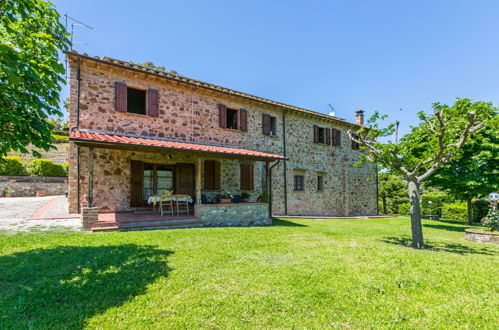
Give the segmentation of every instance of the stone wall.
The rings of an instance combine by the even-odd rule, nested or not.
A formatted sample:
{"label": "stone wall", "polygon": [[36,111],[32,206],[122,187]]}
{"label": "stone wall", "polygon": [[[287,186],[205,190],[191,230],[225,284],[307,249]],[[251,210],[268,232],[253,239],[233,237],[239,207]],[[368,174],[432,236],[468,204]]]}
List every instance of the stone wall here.
{"label": "stone wall", "polygon": [[0,176],[0,192],[1,196],[4,196],[5,191],[8,187],[12,190],[11,197],[23,197],[36,196],[36,191],[46,191],[46,195],[64,195],[68,188],[67,177],[41,177],[19,176]]}
{"label": "stone wall", "polygon": [[262,203],[233,203],[229,204],[195,204],[195,216],[206,222],[206,226],[241,226],[264,225],[271,225],[272,222],[269,216],[268,204]]}
{"label": "stone wall", "polygon": [[[376,211],[376,187],[374,166],[369,164],[359,167],[353,166],[359,159],[359,151],[353,150],[346,131],[352,128],[351,124],[316,117],[305,114],[285,113],[283,108],[217,92],[185,85],[157,77],[85,60],[81,64],[80,128],[109,132],[133,134],[186,141],[227,145],[283,155],[283,124],[285,116],[286,128],[286,155],[289,159],[286,163],[286,182],[284,182],[284,161],[273,169],[273,214],[306,215],[374,215]],[[107,208],[121,209],[129,206],[129,160],[136,156],[143,157],[138,153],[132,156],[127,151],[111,152],[101,149],[96,167],[99,177],[106,179],[95,187]],[[132,87],[144,89],[153,88],[159,91],[159,118],[114,111],[114,85],[116,81],[123,82]],[[245,108],[248,112],[248,132],[219,128],[218,103],[234,109]],[[313,125],[341,130],[342,145],[338,147],[313,142]],[[239,188],[239,177],[238,161],[227,160],[227,166],[222,168],[222,189],[237,192]],[[70,148],[69,180],[70,184],[70,207],[76,207],[76,150],[73,144]],[[70,57],[71,80],[70,99],[70,126],[76,125],[76,61]],[[262,114],[270,114],[276,118],[277,135],[272,137],[262,134]],[[255,186],[254,199],[262,190],[263,167],[261,162],[257,162],[255,168]],[[301,172],[305,178],[305,192],[293,191],[294,175]],[[324,175],[324,191],[317,191],[317,175]],[[164,152],[147,158],[155,158],[157,162],[170,161],[163,156],[173,153]],[[120,174],[114,174],[115,168],[105,162],[119,164]],[[82,190],[85,195],[85,174],[81,172]],[[85,148],[80,148],[83,163],[85,159]]]}

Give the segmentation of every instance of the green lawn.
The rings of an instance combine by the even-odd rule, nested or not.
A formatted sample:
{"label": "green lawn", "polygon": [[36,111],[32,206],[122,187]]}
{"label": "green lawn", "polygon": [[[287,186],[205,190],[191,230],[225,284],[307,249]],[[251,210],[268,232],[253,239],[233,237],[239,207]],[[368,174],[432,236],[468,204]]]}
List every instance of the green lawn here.
{"label": "green lawn", "polygon": [[212,228],[94,234],[50,232],[46,233],[0,234],[0,328],[200,328],[304,327],[313,328],[333,327],[346,328],[446,328],[451,327],[496,328],[499,317],[498,295],[499,247],[464,241],[464,226],[454,222],[424,221],[424,232],[430,247],[424,250],[415,250],[409,247],[409,220],[405,218],[384,219],[302,220],[275,220],[273,227],[231,228]]}

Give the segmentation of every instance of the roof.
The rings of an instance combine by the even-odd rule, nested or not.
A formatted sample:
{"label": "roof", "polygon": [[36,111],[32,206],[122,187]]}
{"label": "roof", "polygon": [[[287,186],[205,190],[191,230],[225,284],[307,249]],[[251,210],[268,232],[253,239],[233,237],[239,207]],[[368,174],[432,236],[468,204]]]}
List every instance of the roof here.
{"label": "roof", "polygon": [[130,146],[173,150],[217,154],[222,154],[239,157],[247,157],[265,160],[282,159],[286,158],[280,155],[245,149],[235,147],[221,146],[209,144],[198,143],[179,141],[149,137],[144,137],[111,133],[102,133],[84,130],[75,130],[70,133],[70,140],[77,142]]}
{"label": "roof", "polygon": [[324,119],[355,128],[359,128],[363,127],[340,118],[305,109],[260,97],[212,84],[189,78],[175,74],[154,69],[133,63],[128,62],[107,57],[89,56],[86,54],[80,54],[73,50],[65,53],[69,56],[73,56],[92,61],[111,65],[134,71],[136,71],[187,84],[202,88],[213,90],[226,94],[262,103],[279,107],[289,111],[306,114]]}

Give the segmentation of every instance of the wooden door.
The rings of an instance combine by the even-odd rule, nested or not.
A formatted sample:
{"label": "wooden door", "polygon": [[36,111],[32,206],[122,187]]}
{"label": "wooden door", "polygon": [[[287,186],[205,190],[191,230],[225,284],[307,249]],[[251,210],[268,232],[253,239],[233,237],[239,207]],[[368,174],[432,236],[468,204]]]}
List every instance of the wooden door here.
{"label": "wooden door", "polygon": [[176,164],[175,169],[175,194],[185,194],[190,195],[194,200],[195,196],[195,181],[194,168],[194,164]]}
{"label": "wooden door", "polygon": [[142,206],[143,202],[142,194],[143,194],[143,161],[131,160],[131,188],[130,207],[138,207]]}

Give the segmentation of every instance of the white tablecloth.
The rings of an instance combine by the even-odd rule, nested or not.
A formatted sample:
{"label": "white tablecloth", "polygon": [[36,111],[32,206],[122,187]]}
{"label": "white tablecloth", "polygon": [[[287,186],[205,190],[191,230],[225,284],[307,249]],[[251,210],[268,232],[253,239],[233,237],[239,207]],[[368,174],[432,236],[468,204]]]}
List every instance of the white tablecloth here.
{"label": "white tablecloth", "polygon": [[183,195],[179,196],[172,195],[171,197],[154,196],[150,196],[147,201],[147,202],[150,206],[152,204],[154,205],[159,202],[162,201],[174,201],[187,202],[192,203],[193,201],[191,196],[187,196]]}

